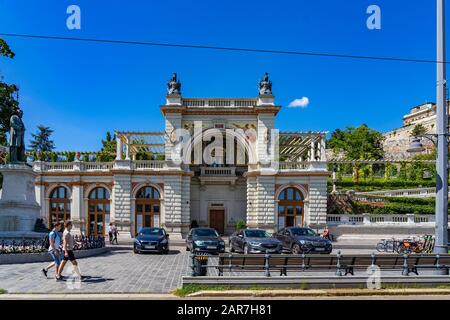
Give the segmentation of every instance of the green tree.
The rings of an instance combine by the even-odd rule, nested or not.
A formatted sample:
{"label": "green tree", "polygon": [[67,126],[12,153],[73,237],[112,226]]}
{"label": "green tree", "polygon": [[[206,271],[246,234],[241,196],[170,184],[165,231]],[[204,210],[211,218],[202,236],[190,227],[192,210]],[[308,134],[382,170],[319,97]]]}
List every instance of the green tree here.
{"label": "green tree", "polygon": [[[369,128],[367,125],[364,124],[356,128],[348,127],[345,130],[337,129],[333,132],[330,138],[327,142],[327,147],[333,150],[334,154],[344,154],[345,160],[375,160],[383,158],[384,154],[382,146],[383,138],[382,134],[378,131]],[[353,182],[358,183],[361,174],[370,174],[366,169],[366,173],[361,169],[358,163],[355,163],[353,169]]]}
{"label": "green tree", "polygon": [[[13,114],[18,114],[19,110],[18,93],[18,87],[13,84],[8,84],[3,81],[3,78],[0,77],[0,145],[6,145],[6,134],[10,128],[10,119]],[[0,38],[0,56],[12,59],[15,55],[8,45],[4,40]]]}
{"label": "green tree", "polygon": [[[10,119],[12,115],[19,113],[18,92],[17,86],[13,84],[11,86],[3,81],[3,76],[2,78],[0,74],[0,145],[6,145],[7,142],[6,135],[10,128]],[[0,38],[0,57],[4,57],[12,59],[14,58],[15,54],[10,48],[8,44],[4,40]],[[6,157],[3,152],[0,156],[0,162],[5,161]],[[0,173],[0,187],[1,189],[3,177]]]}
{"label": "green tree", "polygon": [[29,146],[30,150],[36,152],[49,152],[53,151],[55,147],[54,145],[54,141],[50,139],[52,134],[54,131],[48,127],[41,125],[37,126],[38,131],[36,133],[32,134],[32,139]]}
{"label": "green tree", "polygon": [[116,144],[117,146],[115,134],[114,136],[108,131],[104,140],[102,140],[102,147],[100,151],[97,155],[96,160],[100,162],[107,162],[114,161],[116,150]]}
{"label": "green tree", "polygon": [[374,160],[383,158],[384,154],[382,146],[383,138],[382,134],[378,131],[369,128],[367,125],[364,124],[356,128],[348,127],[345,130],[337,129],[333,132],[330,138],[327,142],[327,146],[332,149],[335,153],[343,153],[347,160]]}
{"label": "green tree", "polygon": [[416,124],[412,131],[411,132],[411,136],[414,137],[420,136],[423,135],[427,133],[427,129],[421,124]]}

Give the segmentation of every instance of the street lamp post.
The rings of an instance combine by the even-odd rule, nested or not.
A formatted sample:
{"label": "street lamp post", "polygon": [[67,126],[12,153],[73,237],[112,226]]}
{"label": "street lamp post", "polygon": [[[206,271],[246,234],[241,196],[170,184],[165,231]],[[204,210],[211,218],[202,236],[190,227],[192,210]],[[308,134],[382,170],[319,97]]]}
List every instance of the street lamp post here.
{"label": "street lamp post", "polygon": [[446,83],[445,28],[445,0],[437,0],[437,111],[436,115],[437,127],[437,148],[436,171],[436,223],[435,236],[436,234],[435,251],[436,254],[442,254],[448,252],[448,168],[448,121],[446,97]]}

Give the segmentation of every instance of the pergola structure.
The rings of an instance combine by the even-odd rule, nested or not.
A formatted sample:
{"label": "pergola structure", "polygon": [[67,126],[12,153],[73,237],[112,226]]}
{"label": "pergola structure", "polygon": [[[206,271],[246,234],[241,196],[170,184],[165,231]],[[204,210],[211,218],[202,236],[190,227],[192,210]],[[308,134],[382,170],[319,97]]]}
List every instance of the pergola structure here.
{"label": "pergola structure", "polygon": [[[325,137],[328,132],[279,132],[279,154],[280,160],[292,162],[311,161],[326,161],[325,144]],[[123,160],[123,154],[125,153],[125,160],[135,159],[137,154],[141,152],[153,155],[159,155],[164,154],[165,141],[167,136],[164,132],[142,131],[116,131],[117,147],[117,160]]]}
{"label": "pergola structure", "polygon": [[116,134],[117,144],[116,160],[123,160],[123,153],[125,150],[125,160],[135,160],[137,154],[142,153],[154,155],[159,155],[164,154],[165,140],[166,136],[164,132],[142,131],[116,131],[115,134]]}
{"label": "pergola structure", "polygon": [[326,161],[325,140],[326,132],[279,132],[279,151],[280,161],[298,162],[307,161]]}

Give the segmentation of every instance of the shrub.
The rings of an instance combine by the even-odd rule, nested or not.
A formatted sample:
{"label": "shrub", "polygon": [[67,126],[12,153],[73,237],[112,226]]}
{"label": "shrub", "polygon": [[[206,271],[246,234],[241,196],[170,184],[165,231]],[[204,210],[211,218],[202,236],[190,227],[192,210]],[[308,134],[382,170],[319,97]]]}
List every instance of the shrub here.
{"label": "shrub", "polygon": [[246,222],[243,220],[238,220],[236,223],[236,230],[241,230],[246,228],[247,226],[246,227]]}

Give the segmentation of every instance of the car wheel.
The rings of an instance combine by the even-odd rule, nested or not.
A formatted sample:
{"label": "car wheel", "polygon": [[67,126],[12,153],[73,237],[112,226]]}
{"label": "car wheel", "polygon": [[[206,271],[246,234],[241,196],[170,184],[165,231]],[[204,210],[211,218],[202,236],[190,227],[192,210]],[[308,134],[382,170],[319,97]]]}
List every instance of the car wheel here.
{"label": "car wheel", "polygon": [[134,246],[133,251],[136,255],[137,254],[140,253]]}
{"label": "car wheel", "polygon": [[292,250],[291,250],[293,254],[299,254],[301,253],[301,249],[299,245],[298,244],[294,244],[292,247]]}
{"label": "car wheel", "polygon": [[236,252],[235,251],[234,247],[230,244],[230,252],[232,253]]}

